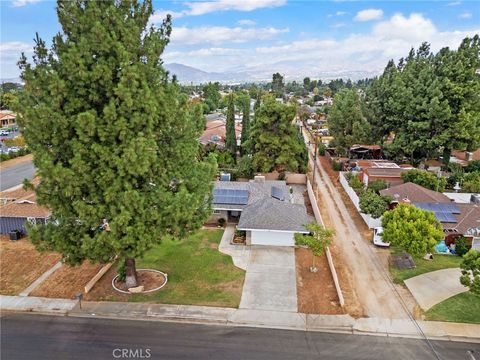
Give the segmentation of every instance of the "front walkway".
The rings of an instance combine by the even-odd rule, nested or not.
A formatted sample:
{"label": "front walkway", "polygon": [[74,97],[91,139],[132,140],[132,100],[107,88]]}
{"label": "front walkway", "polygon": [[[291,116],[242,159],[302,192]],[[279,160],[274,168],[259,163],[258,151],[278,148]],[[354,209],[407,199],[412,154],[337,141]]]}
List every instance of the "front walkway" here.
{"label": "front walkway", "polygon": [[462,285],[459,280],[462,271],[458,268],[449,268],[426,273],[414,277],[406,280],[404,282],[420,306],[425,311],[437,304],[457,294],[468,291],[468,288]]}

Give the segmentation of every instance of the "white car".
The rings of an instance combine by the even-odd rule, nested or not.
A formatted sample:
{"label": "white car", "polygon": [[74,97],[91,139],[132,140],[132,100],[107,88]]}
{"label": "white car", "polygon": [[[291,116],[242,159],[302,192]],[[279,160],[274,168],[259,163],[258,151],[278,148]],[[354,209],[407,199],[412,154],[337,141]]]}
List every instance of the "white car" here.
{"label": "white car", "polygon": [[381,227],[376,227],[375,229],[374,227],[373,244],[380,247],[389,247],[390,245],[390,243],[383,242],[382,238],[383,228]]}
{"label": "white car", "polygon": [[5,130],[0,130],[0,136],[8,136],[9,134],[9,132]]}

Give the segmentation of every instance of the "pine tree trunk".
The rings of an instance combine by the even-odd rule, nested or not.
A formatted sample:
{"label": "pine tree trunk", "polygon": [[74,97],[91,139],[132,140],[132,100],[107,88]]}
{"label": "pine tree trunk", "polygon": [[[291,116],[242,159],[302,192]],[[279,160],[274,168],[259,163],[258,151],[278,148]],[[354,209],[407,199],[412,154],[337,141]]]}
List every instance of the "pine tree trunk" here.
{"label": "pine tree trunk", "polygon": [[135,259],[133,258],[126,258],[125,261],[126,284],[127,288],[137,287],[138,285],[137,279],[136,266]]}
{"label": "pine tree trunk", "polygon": [[312,267],[310,269],[311,272],[315,273],[319,270],[316,267],[316,257],[312,252]]}

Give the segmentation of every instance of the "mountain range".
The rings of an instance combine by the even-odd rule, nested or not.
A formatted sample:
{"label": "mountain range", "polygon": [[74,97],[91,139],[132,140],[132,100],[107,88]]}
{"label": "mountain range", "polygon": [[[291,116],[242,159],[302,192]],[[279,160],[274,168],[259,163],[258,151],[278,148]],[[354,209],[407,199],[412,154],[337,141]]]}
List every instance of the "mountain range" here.
{"label": "mountain range", "polygon": [[271,81],[273,72],[280,72],[289,81],[295,80],[302,81],[304,77],[308,76],[314,79],[331,80],[339,78],[355,80],[374,77],[380,74],[381,70],[364,71],[364,70],[353,71],[347,70],[340,70],[324,71],[316,69],[313,66],[306,69],[299,68],[289,63],[278,63],[271,67],[271,71],[263,68],[246,68],[220,72],[207,72],[194,67],[176,63],[164,64],[165,69],[169,71],[171,75],[175,74],[179,82],[185,84],[191,83],[196,84],[210,82],[230,83],[230,84],[250,82],[266,82]]}

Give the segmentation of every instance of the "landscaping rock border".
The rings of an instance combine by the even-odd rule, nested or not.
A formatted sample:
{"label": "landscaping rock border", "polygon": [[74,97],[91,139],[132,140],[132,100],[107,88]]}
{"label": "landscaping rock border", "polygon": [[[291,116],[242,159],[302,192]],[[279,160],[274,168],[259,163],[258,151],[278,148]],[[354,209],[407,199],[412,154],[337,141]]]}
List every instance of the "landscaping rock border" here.
{"label": "landscaping rock border", "polygon": [[[168,280],[168,276],[167,274],[155,269],[137,269],[137,272],[146,271],[158,273],[162,275],[165,279],[164,283],[158,287],[156,288],[140,292],[137,294],[144,294],[153,292],[157,291],[161,289],[167,284]],[[122,290],[115,286],[115,281],[118,277],[120,275],[116,275],[112,280],[112,287],[117,291],[124,294],[132,294],[128,291],[126,291]]]}

